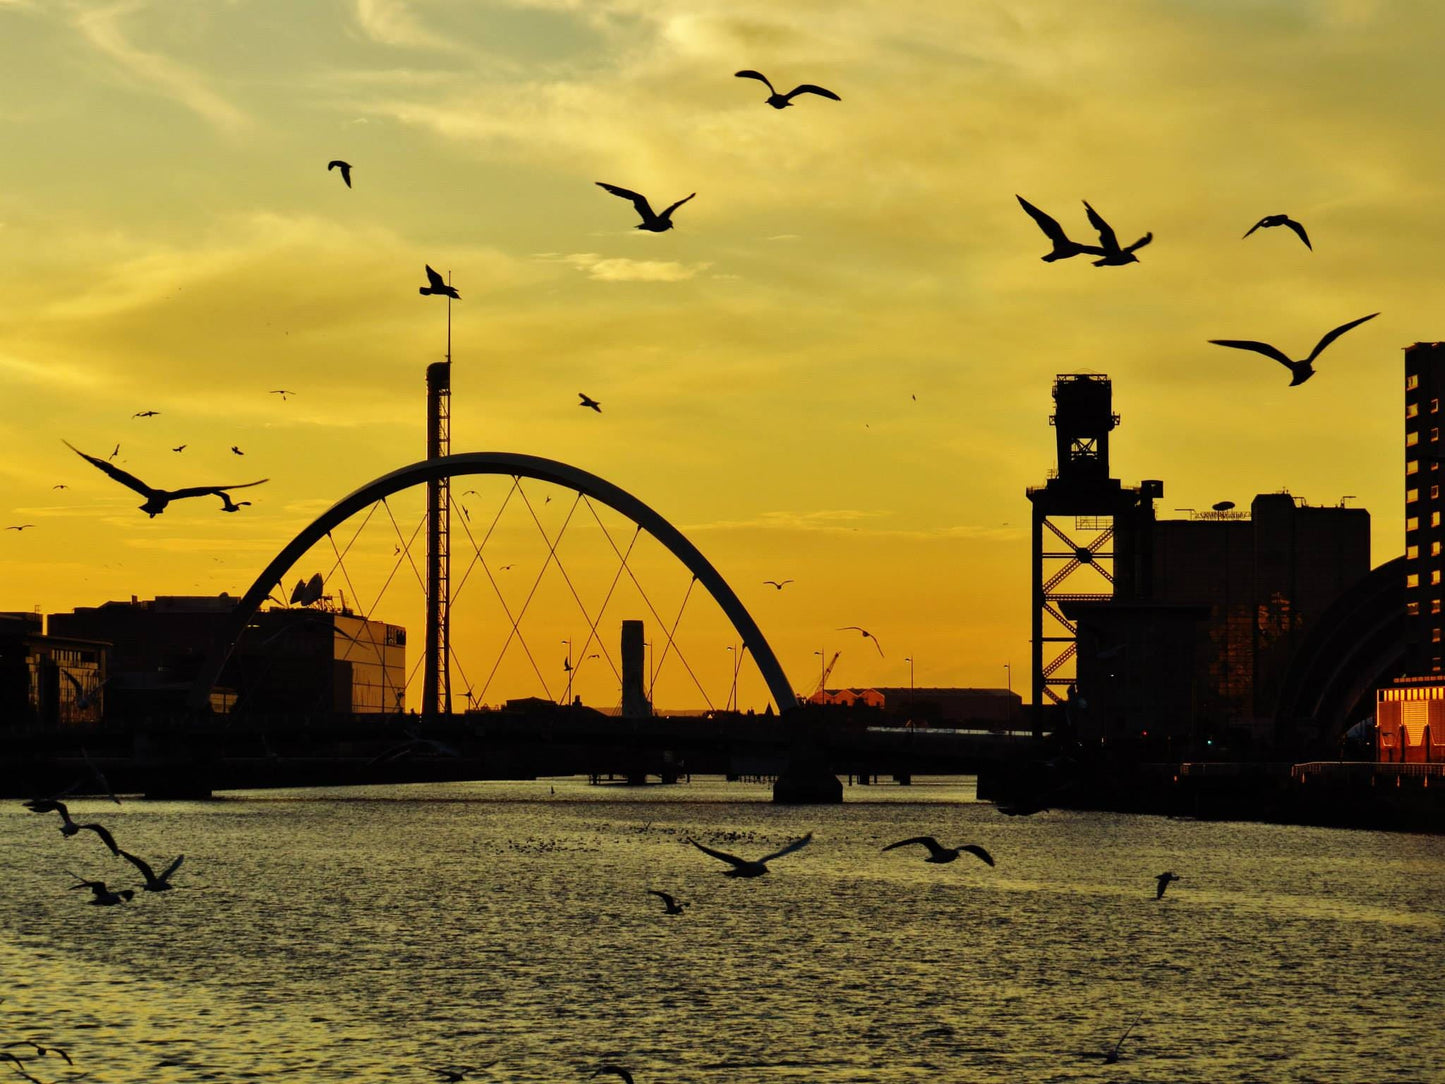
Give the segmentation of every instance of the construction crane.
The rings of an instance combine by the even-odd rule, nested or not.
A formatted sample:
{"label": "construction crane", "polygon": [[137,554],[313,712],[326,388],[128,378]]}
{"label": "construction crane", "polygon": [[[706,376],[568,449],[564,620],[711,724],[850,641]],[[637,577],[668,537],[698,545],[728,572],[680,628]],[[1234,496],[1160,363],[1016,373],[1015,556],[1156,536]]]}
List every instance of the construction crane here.
{"label": "construction crane", "polygon": [[842,651],[836,651],[828,662],[822,673],[820,680],[815,690],[807,699],[811,702],[822,703],[826,682],[834,667]]}

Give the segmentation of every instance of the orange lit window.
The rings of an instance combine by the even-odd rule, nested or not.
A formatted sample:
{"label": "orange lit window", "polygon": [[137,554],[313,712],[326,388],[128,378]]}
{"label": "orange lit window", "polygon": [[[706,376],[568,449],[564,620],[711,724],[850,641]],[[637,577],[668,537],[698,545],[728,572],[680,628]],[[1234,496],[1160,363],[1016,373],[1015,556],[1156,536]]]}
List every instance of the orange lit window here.
{"label": "orange lit window", "polygon": [[1406,384],[1406,391],[1418,389],[1419,381],[1418,375],[1411,375],[1407,377]]}
{"label": "orange lit window", "polygon": [[1406,555],[1407,559],[1416,559],[1419,555],[1419,546],[1412,544],[1407,546],[1407,550]]}
{"label": "orange lit window", "polygon": [[1419,498],[1419,489],[1408,489],[1405,497],[1406,503],[1411,503],[1417,501]]}
{"label": "orange lit window", "polygon": [[1407,588],[1418,588],[1419,584],[1419,575],[1415,573],[1407,574]]}
{"label": "orange lit window", "polygon": [[1429,435],[1429,440],[1432,442],[1438,442],[1439,438],[1439,429],[1437,427],[1431,429]]}
{"label": "orange lit window", "polygon": [[1406,413],[1407,419],[1417,417],[1419,413],[1419,405],[1413,403],[1407,404]]}
{"label": "orange lit window", "polygon": [[1419,526],[1419,516],[1411,516],[1406,519],[1405,530],[1407,534],[1414,531],[1418,530]]}
{"label": "orange lit window", "polygon": [[1438,512],[1432,512],[1431,517],[1431,527],[1439,527],[1441,523],[1441,513],[1437,511]]}
{"label": "orange lit window", "polygon": [[1430,581],[1432,585],[1437,585],[1441,583],[1441,571],[1437,569],[1431,572],[1431,579]]}
{"label": "orange lit window", "polygon": [[1439,408],[1440,400],[1437,398],[1431,399],[1430,410],[1433,414],[1439,412],[1440,406]]}
{"label": "orange lit window", "polygon": [[1419,602],[1407,602],[1407,614],[1411,616],[1418,616],[1420,612]]}
{"label": "orange lit window", "polygon": [[1412,447],[1418,445],[1420,437],[1418,431],[1411,431],[1406,433],[1406,447]]}
{"label": "orange lit window", "polygon": [[1439,498],[1439,485],[1432,485],[1430,488],[1430,498],[1435,499]]}
{"label": "orange lit window", "polygon": [[1407,475],[1412,475],[1418,472],[1419,468],[1419,460],[1407,460],[1406,471]]}
{"label": "orange lit window", "polygon": [[1432,629],[1432,641],[1437,643],[1441,641],[1441,630],[1438,626]]}
{"label": "orange lit window", "polygon": [[1439,598],[1435,598],[1431,600],[1431,614],[1437,614],[1441,612],[1442,600]]}
{"label": "orange lit window", "polygon": [[1441,544],[1439,541],[1431,542],[1431,556],[1439,556],[1441,552]]}

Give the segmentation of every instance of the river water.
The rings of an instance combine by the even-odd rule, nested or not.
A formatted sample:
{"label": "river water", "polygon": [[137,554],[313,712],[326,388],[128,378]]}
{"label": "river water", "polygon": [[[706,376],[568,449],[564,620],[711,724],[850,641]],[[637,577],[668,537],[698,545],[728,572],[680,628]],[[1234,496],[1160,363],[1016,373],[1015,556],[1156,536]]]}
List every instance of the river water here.
{"label": "river water", "polygon": [[[1059,811],[1012,819],[973,799],[971,786],[928,780],[912,787],[849,787],[842,807],[774,808],[765,787],[701,779],[677,787],[622,788],[573,780],[234,794],[209,803],[73,802],[72,815],[108,825],[120,845],[160,866],[184,851],[175,889],[112,907],[89,906],[69,874],[137,887],[140,879],[91,832],[63,838],[56,814],[34,815],[13,801],[0,810],[0,1040],[32,1039],[66,1048],[89,1084],[273,1080],[311,1081],[438,1080],[437,1067],[485,1065],[466,1080],[579,1082],[606,1062],[629,1067],[638,1083],[1185,1081],[1445,1081],[1445,838]],[[756,858],[811,830],[814,841],[755,880],[733,879],[686,840]],[[882,845],[918,833],[986,846],[998,863],[926,864],[920,847],[881,853]],[[68,1074],[53,1054],[25,1065],[47,1084]],[[647,888],[666,890],[691,906],[669,918]],[[1154,875],[1167,869],[1182,877],[1156,902]],[[1116,1065],[1097,1059],[1134,1023]]]}

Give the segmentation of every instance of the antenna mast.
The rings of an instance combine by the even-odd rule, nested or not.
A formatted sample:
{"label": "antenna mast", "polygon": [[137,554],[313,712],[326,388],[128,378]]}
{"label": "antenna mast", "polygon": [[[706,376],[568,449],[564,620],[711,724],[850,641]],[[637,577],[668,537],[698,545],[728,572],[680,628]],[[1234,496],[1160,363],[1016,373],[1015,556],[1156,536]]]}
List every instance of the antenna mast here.
{"label": "antenna mast", "polygon": [[[443,477],[428,482],[427,533],[427,602],[423,674],[422,713],[425,718],[452,712],[449,666],[449,578],[450,478]],[[428,394],[427,429],[427,459],[443,458],[450,454],[451,295],[447,296],[447,340],[445,361],[429,365],[426,372]],[[448,286],[452,276],[448,271]]]}

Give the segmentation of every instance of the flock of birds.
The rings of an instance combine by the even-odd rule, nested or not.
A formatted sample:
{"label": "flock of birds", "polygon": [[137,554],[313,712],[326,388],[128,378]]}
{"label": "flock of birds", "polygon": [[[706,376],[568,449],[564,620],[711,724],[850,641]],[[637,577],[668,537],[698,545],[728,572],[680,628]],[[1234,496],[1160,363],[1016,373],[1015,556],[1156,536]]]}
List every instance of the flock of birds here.
{"label": "flock of birds", "polygon": [[[57,797],[27,799],[23,804],[33,813],[40,814],[56,812],[62,820],[58,830],[67,838],[78,835],[82,831],[92,831],[107,847],[113,856],[125,859],[139,872],[143,879],[141,890],[149,892],[163,892],[174,888],[170,880],[185,859],[183,854],[177,857],[158,874],[146,860],[119,847],[110,831],[98,822],[77,823],[71,816],[67,805]],[[127,902],[133,898],[135,890],[128,888],[117,890],[111,888],[102,880],[88,879],[72,873],[76,883],[71,886],[72,890],[89,889],[93,896],[86,902],[99,906],[113,906]]]}

